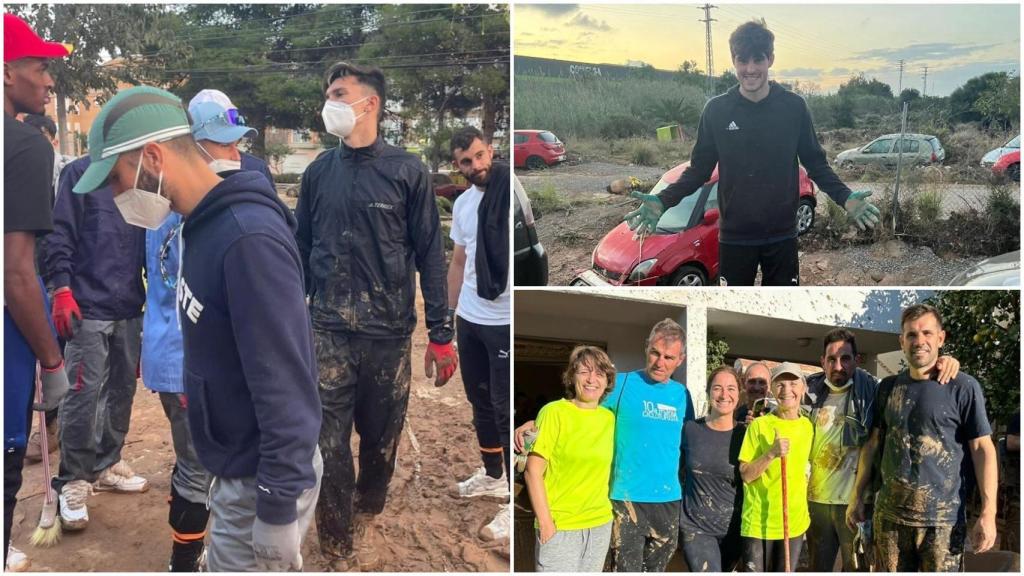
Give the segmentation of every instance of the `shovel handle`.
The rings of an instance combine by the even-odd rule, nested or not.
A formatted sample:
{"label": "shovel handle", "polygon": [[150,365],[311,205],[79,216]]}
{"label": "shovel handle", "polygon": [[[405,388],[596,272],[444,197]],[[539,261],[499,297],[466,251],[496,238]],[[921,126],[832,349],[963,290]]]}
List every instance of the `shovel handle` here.
{"label": "shovel handle", "polygon": [[791,572],[789,537],[788,514],[788,492],[787,459],[785,455],[780,458],[781,470],[782,502],[783,536],[784,534],[784,554],[785,572]]}

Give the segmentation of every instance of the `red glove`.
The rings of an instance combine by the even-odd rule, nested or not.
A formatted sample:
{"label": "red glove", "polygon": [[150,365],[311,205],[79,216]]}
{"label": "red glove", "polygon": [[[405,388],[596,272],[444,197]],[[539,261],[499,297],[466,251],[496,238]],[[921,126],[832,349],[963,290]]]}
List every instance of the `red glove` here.
{"label": "red glove", "polygon": [[434,365],[436,364],[438,371],[437,377],[435,380],[435,386],[444,386],[453,375],[458,366],[458,357],[456,349],[453,343],[441,344],[429,342],[425,354],[425,373],[428,378],[434,377]]}
{"label": "red glove", "polygon": [[77,316],[79,322],[83,319],[76,301],[73,296],[70,288],[62,288],[55,292],[52,310],[52,319],[58,333],[63,338],[67,340],[73,337],[74,328],[72,321],[73,316]]}

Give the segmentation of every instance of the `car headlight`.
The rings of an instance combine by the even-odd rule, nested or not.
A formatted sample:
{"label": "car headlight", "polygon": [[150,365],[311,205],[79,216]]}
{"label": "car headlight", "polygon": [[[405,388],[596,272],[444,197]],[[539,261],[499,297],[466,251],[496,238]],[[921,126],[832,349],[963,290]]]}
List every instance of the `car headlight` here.
{"label": "car headlight", "polygon": [[639,263],[632,271],[628,279],[631,282],[636,282],[645,279],[651,270],[657,263],[657,258],[653,259],[649,259]]}

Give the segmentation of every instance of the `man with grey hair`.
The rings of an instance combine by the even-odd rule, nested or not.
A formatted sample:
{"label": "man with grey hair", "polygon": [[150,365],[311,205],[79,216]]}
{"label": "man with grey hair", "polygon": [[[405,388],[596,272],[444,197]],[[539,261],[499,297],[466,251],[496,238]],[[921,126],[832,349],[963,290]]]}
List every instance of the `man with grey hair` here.
{"label": "man with grey hair", "polygon": [[771,371],[763,361],[756,361],[746,367],[743,373],[743,385],[746,404],[735,411],[735,420],[749,425],[755,416],[761,415],[754,413],[754,403],[767,395],[768,388],[771,377]]}
{"label": "man with grey hair", "polygon": [[[621,572],[663,572],[678,544],[678,526],[682,493],[678,474],[682,431],[685,421],[694,419],[693,402],[685,385],[671,378],[685,359],[685,331],[677,322],[666,318],[653,327],[646,343],[646,364],[644,369],[618,374],[614,388],[601,405],[616,414],[615,450],[610,490],[614,516],[611,544],[614,570]],[[524,432],[535,427],[532,421],[516,429],[515,442],[517,452],[522,450]]]}

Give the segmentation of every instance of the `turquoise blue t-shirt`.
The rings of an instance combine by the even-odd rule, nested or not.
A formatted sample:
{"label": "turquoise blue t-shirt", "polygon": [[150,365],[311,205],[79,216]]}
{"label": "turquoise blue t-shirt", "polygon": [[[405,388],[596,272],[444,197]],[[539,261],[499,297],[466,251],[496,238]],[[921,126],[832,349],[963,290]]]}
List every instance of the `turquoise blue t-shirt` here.
{"label": "turquoise blue t-shirt", "polygon": [[690,393],[684,385],[674,380],[662,384],[651,380],[643,370],[617,375],[615,388],[601,405],[616,413],[615,447],[610,498],[614,500],[650,503],[672,502],[681,499],[681,488],[679,480],[680,444],[684,421],[695,419]]}

